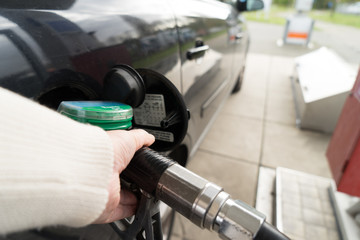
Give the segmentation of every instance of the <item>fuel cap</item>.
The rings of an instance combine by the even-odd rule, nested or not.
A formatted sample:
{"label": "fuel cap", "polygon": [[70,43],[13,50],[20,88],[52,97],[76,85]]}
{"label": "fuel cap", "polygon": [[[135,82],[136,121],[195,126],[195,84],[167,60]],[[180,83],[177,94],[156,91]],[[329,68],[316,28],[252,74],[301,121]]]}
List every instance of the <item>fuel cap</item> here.
{"label": "fuel cap", "polygon": [[135,108],[141,105],[144,99],[145,95],[145,86],[143,80],[137,71],[131,67],[127,65],[118,65],[111,69],[106,75],[104,81],[103,94],[104,100],[116,101],[124,103],[129,105],[134,108]]}
{"label": "fuel cap", "polygon": [[58,109],[58,112],[79,122],[87,123],[98,126],[106,130],[129,129],[132,125],[133,111],[131,106],[124,104],[116,102],[102,101],[62,101]]}

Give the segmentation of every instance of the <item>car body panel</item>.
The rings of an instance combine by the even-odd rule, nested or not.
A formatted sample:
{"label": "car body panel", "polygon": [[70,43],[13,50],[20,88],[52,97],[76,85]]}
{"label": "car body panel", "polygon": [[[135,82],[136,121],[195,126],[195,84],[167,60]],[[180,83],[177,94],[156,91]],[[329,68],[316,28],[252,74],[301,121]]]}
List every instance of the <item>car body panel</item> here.
{"label": "car body panel", "polygon": [[[87,79],[84,88],[94,86],[87,90],[94,93],[89,95],[85,94],[86,98],[101,98],[101,89],[105,74],[114,66],[118,64],[127,64],[137,68],[150,68],[171,78],[174,85],[180,88],[180,67],[177,37],[174,17],[167,4],[162,0],[154,0],[129,3],[124,1],[107,0],[102,2],[101,9],[95,1],[77,1],[67,10],[22,10],[2,9],[0,14],[4,23],[0,25],[0,32],[10,31],[11,33],[2,35],[13,43],[15,38],[23,39],[22,46],[17,45],[22,55],[27,56],[28,65],[33,67],[33,74],[38,75],[33,79],[18,79],[13,72],[10,79],[0,75],[0,85],[35,99],[41,98],[43,94],[60,85],[62,80],[55,80],[51,77],[64,70],[71,71],[80,78]],[[27,82],[37,86],[30,90],[23,86]],[[16,57],[8,56],[2,61],[8,61]],[[31,53],[35,45],[37,50]],[[13,63],[14,69],[19,64]],[[66,73],[63,78],[67,78]]]}

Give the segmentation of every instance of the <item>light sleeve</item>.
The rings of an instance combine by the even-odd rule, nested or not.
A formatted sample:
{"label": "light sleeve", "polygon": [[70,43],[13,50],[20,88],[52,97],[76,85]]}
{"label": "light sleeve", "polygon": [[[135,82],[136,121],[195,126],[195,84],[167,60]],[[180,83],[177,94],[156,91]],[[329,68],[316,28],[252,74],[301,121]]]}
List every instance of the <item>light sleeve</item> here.
{"label": "light sleeve", "polygon": [[106,205],[108,198],[107,188],[113,169],[113,150],[111,142],[105,131],[96,127],[79,123],[67,118],[32,101],[6,90],[0,88],[0,229],[0,235],[16,231],[32,228],[39,228],[51,225],[63,225],[78,227],[89,224],[99,217]]}

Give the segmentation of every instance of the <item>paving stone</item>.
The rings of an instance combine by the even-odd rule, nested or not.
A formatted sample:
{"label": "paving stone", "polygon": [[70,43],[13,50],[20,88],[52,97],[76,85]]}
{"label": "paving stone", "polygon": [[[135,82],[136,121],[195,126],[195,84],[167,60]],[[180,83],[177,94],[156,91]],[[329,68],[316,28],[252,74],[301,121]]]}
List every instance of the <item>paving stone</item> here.
{"label": "paving stone", "polygon": [[323,187],[318,187],[319,198],[324,201],[325,200],[327,201],[329,199],[329,195],[328,188],[329,184]]}
{"label": "paving stone", "polygon": [[232,198],[241,200],[254,207],[255,200],[258,170],[258,166],[249,162],[239,161],[227,156],[219,155],[203,150],[199,150],[188,165],[188,168],[202,177],[224,188],[225,191],[231,194]]}
{"label": "paving stone", "polygon": [[287,218],[283,220],[283,229],[285,233],[287,233],[295,235],[300,237],[304,237],[305,235],[305,226],[304,222],[300,220],[294,219],[290,221],[287,221],[288,218]]}
{"label": "paving stone", "polygon": [[308,185],[304,185],[306,184],[300,186],[300,191],[302,195],[303,196],[304,196],[315,199],[318,198],[319,194],[318,196],[318,192],[316,188],[316,187]]}
{"label": "paving stone", "polygon": [[285,219],[293,218],[296,219],[302,220],[302,214],[301,207],[294,205],[290,203],[283,202],[283,206],[282,213]]}
{"label": "paving stone", "polygon": [[313,225],[306,225],[305,230],[305,239],[312,240],[312,239],[321,240],[328,240],[327,237],[327,229],[324,227]]}
{"label": "paving stone", "polygon": [[271,122],[265,122],[264,135],[262,158],[261,161],[264,166],[276,168],[277,167],[283,167],[300,171],[326,177],[331,177],[331,173],[325,156],[325,152],[327,148],[330,136],[318,133],[307,131],[302,131],[295,127]]}
{"label": "paving stone", "polygon": [[324,223],[324,222],[322,214],[317,211],[309,209],[303,209],[303,212],[304,222],[311,225],[312,224],[314,224],[322,226],[326,225]]}
{"label": "paving stone", "polygon": [[289,203],[295,206],[301,206],[301,198],[299,194],[294,194],[290,192],[285,192],[285,190],[282,194],[282,201],[285,203]]}
{"label": "paving stone", "polygon": [[260,158],[262,134],[263,125],[261,120],[254,119],[227,114],[224,114],[216,120],[200,147],[200,149],[209,151],[213,153],[231,157],[238,160],[243,160],[255,163],[259,163]]}
{"label": "paving stone", "polygon": [[299,195],[300,191],[300,189],[298,183],[295,181],[290,180],[292,179],[284,179],[284,183],[285,182],[287,183],[282,186],[282,187],[285,192],[290,192],[288,193]]}
{"label": "paving stone", "polygon": [[330,229],[329,231],[328,229],[328,240],[340,240],[339,234],[337,230]]}
{"label": "paving stone", "polygon": [[292,234],[287,234],[287,237],[291,239],[292,240],[306,240],[302,237],[300,237],[296,235]]}
{"label": "paving stone", "polygon": [[312,198],[308,197],[305,195],[301,197],[302,201],[302,204],[304,208],[311,209],[319,211],[320,209],[320,212],[322,208],[321,207],[321,203],[319,199],[317,198]]}
{"label": "paving stone", "polygon": [[[281,213],[281,217],[277,216],[278,227],[284,230],[284,233],[291,235],[292,239],[306,239],[327,240],[331,238],[337,239],[337,230],[334,213],[332,213],[329,196],[323,200],[319,198],[319,192],[325,192],[328,186],[333,183],[333,180],[297,171],[281,168],[276,170],[277,186],[277,201],[281,199],[281,204],[277,203],[280,209],[277,209],[277,213]],[[296,180],[300,190],[299,194],[289,194],[290,192],[286,186],[288,182],[289,174],[296,176]],[[301,200],[301,205],[295,205],[297,198]],[[327,181],[327,184],[317,184],[318,181]],[[289,184],[294,185],[294,181]],[[287,176],[284,179],[283,176]]]}
{"label": "paving stone", "polygon": [[332,205],[329,200],[329,197],[328,200],[323,200],[321,201],[322,207],[322,211],[327,214],[334,215],[334,211]]}
{"label": "paving stone", "polygon": [[331,215],[327,214],[325,215],[324,216],[325,226],[330,229],[337,230],[336,220],[335,219],[334,215]]}

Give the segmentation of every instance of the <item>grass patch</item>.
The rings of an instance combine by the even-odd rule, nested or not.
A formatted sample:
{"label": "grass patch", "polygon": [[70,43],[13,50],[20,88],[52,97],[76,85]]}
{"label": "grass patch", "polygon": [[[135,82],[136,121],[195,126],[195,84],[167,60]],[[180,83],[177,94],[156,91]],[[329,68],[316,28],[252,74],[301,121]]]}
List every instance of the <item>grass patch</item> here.
{"label": "grass patch", "polygon": [[360,28],[360,16],[358,15],[343,14],[334,12],[334,13],[328,10],[324,11],[315,10],[310,13],[310,17],[314,18],[312,19],[328,22],[335,24],[339,24],[344,25]]}
{"label": "grass patch", "polygon": [[[295,14],[296,12],[294,8],[282,7],[283,6],[272,5],[270,10],[268,14],[263,11],[252,12],[248,12],[244,13],[247,20],[252,21],[267,23],[274,24],[285,25],[286,21],[286,17]],[[334,12],[334,13],[329,10],[314,10],[310,12],[309,16],[316,20],[328,22],[335,24],[345,25],[360,28],[360,15],[351,15],[338,13]]]}
{"label": "grass patch", "polygon": [[284,7],[275,5],[272,5],[270,10],[268,14],[264,11],[246,12],[244,14],[247,20],[252,21],[267,23],[272,24],[285,25],[286,21],[286,17],[290,15],[295,12],[294,9]]}

